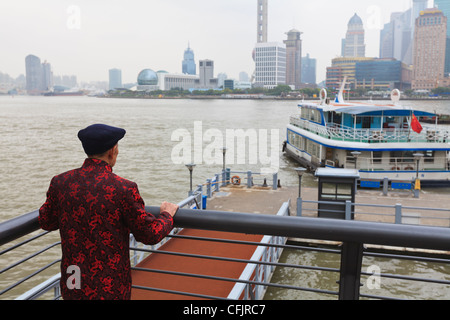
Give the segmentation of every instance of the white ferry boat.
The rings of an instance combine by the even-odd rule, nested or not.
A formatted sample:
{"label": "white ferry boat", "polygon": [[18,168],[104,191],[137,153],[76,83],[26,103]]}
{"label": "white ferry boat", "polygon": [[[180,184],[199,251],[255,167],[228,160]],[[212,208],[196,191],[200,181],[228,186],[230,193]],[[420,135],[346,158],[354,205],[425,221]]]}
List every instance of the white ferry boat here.
{"label": "white ferry boat", "polygon": [[[437,114],[409,108],[398,105],[401,93],[397,90],[392,91],[391,96],[392,101],[387,104],[377,104],[368,102],[344,102],[342,88],[334,102],[330,102],[324,89],[320,92],[320,103],[302,102],[299,106],[299,114],[290,117],[290,123],[287,127],[287,139],[283,146],[283,151],[302,165],[312,170],[319,167],[350,168],[359,168],[361,180],[368,184],[372,180],[375,188],[386,176],[389,180],[399,180],[412,181],[418,177],[424,187],[450,187],[449,135],[450,127],[440,125]],[[434,119],[433,124],[426,124],[421,121]]]}

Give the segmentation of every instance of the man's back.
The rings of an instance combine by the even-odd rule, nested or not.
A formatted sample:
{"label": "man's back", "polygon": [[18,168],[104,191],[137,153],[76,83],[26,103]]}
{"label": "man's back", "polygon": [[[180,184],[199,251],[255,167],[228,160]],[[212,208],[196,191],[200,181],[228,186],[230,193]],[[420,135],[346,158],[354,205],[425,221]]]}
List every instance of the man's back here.
{"label": "man's back", "polygon": [[[145,212],[144,203],[140,195],[136,184],[112,173],[112,168],[106,162],[95,159],[87,159],[81,168],[64,173],[53,178],[47,196],[47,200],[40,210],[40,225],[45,230],[60,230],[62,245],[61,284],[63,299],[129,299],[131,291],[131,278],[129,256],[129,233],[132,232],[138,241],[149,244],[157,243],[169,233],[173,226],[173,221],[170,214],[163,212],[157,219]],[[80,279],[73,277],[75,270],[79,270]]]}

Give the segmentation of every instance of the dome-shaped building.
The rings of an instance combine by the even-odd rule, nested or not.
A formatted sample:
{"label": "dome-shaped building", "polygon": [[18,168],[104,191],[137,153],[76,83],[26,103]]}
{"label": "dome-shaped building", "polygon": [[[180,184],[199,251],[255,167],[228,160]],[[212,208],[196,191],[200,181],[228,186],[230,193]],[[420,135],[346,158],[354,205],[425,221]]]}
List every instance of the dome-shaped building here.
{"label": "dome-shaped building", "polygon": [[348,24],[349,26],[352,25],[358,25],[362,26],[363,24],[363,22],[361,18],[355,13],[353,17],[349,20]]}
{"label": "dome-shaped building", "polygon": [[154,85],[158,85],[158,77],[157,73],[150,69],[144,69],[139,73],[137,81],[138,81],[138,85],[143,86]]}

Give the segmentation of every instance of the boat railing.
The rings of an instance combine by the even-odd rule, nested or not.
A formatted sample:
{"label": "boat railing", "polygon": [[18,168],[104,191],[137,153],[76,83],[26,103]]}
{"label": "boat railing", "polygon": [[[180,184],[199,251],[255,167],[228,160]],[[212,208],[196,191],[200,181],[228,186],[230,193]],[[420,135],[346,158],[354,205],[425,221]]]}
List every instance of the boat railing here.
{"label": "boat railing", "polygon": [[[356,165],[358,169],[365,171],[411,171],[415,177],[415,175],[418,170],[421,174],[424,171],[428,172],[437,171],[446,171],[450,170],[449,165],[449,161],[447,157],[433,157],[422,159],[417,164],[417,159],[413,157],[371,157],[359,156]],[[355,159],[350,155],[346,160],[345,168],[355,168]]]}
{"label": "boat railing", "polygon": [[373,143],[396,142],[415,142],[438,143],[445,143],[449,142],[449,131],[439,127],[423,125],[423,129],[421,133],[417,133],[407,128],[379,128],[357,129],[333,123],[332,124],[322,125],[303,119],[298,116],[290,116],[290,124],[314,133],[331,140]]}

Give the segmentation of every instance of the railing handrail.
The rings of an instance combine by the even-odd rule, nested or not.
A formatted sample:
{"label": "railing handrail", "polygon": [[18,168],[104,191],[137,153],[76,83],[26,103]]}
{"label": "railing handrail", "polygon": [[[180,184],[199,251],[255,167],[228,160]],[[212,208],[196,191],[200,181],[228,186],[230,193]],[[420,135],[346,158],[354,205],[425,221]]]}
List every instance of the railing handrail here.
{"label": "railing handrail", "polygon": [[39,209],[31,212],[6,221],[0,223],[0,246],[40,229],[40,226],[38,221],[39,213]]}
{"label": "railing handrail", "polygon": [[[280,217],[260,214],[246,213],[235,213],[231,215],[227,212],[204,210],[200,211],[192,209],[179,209],[174,219],[175,226],[185,228],[208,229],[219,231],[240,232],[246,233],[253,232],[258,234],[308,238],[312,239],[338,241],[359,241],[365,243],[385,245],[413,247],[425,249],[450,250],[450,228],[410,225],[397,225],[389,223],[358,221],[349,221],[330,219],[306,217]],[[0,246],[39,229],[38,216],[37,210],[13,219],[0,223]],[[159,215],[159,207],[146,206],[146,210],[154,215]],[[340,232],[343,236],[337,236]]]}

